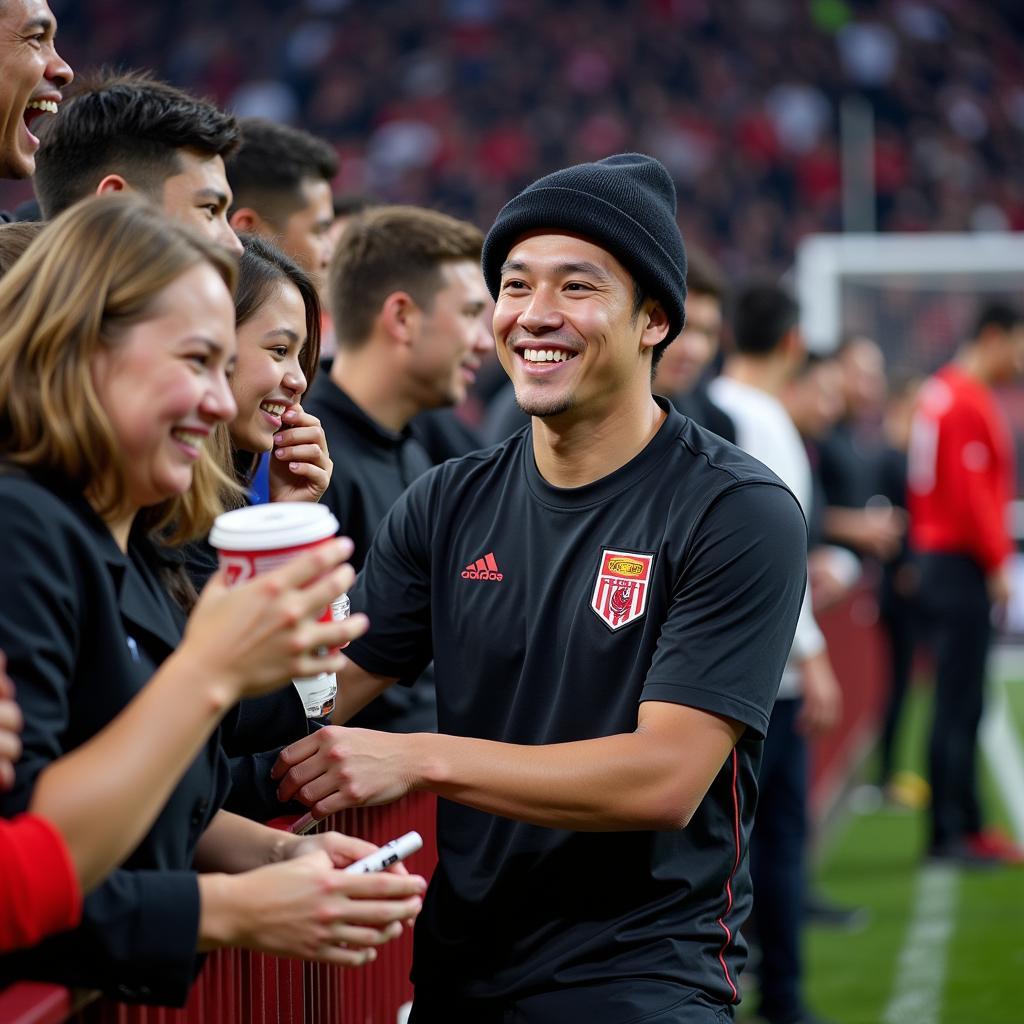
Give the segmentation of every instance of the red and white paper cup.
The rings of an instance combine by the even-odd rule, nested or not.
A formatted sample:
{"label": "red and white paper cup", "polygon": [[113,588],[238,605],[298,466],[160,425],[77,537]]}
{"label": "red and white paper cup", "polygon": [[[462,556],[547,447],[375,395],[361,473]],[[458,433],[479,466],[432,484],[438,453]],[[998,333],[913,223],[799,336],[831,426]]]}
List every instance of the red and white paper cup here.
{"label": "red and white paper cup", "polygon": [[[229,586],[272,571],[293,558],[333,538],[338,533],[339,523],[329,509],[322,505],[300,502],[278,502],[233,510],[217,517],[209,538],[211,545],[218,551],[221,566],[225,567]],[[319,717],[329,714],[335,706],[337,687],[335,673],[321,673],[316,676],[292,680],[305,706],[307,718]],[[350,608],[348,595],[341,595],[328,606],[319,615],[320,621],[339,621],[349,616]]]}

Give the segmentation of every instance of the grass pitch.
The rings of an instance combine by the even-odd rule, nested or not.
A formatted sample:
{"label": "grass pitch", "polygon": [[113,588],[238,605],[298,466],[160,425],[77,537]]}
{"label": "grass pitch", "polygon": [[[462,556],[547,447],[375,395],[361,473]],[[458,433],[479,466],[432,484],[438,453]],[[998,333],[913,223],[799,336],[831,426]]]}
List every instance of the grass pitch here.
{"label": "grass pitch", "polygon": [[[808,1005],[833,1024],[895,1024],[890,1008],[899,991],[899,961],[907,941],[924,841],[923,814],[884,808],[869,814],[850,814],[828,839],[817,875],[821,887],[840,903],[867,908],[871,917],[866,927],[854,933],[811,928],[806,935]],[[897,1019],[899,1024],[1017,1024],[1024,1021],[1024,870],[1024,866],[960,872],[952,931],[946,946],[946,963],[938,984],[936,1011]],[[926,687],[915,688],[908,702],[901,746],[901,767],[922,772],[931,697]],[[1013,680],[1006,684],[1016,731],[1024,744],[1024,681]],[[1009,830],[1006,815],[983,759],[986,808],[991,821]]]}

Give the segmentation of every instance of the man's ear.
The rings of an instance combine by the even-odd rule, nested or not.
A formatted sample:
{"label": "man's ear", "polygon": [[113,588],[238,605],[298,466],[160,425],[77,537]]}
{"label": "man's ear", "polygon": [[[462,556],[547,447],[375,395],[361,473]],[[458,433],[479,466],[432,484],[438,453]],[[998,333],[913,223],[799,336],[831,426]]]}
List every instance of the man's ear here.
{"label": "man's ear", "polygon": [[254,234],[269,234],[266,223],[258,212],[249,207],[239,207],[228,217],[229,225],[237,232],[242,232]]}
{"label": "man's ear", "polygon": [[416,337],[422,314],[420,308],[410,295],[404,291],[394,291],[386,297],[376,318],[377,324],[391,340],[403,346],[408,346]]}
{"label": "man's ear", "polygon": [[801,364],[806,357],[807,353],[806,347],[802,333],[798,325],[794,325],[783,337],[780,347],[794,362]]}
{"label": "man's ear", "polygon": [[669,318],[661,303],[656,300],[648,299],[639,313],[639,319],[643,326],[643,332],[641,338],[642,347],[652,349],[665,340],[668,336],[670,328]]}
{"label": "man's ear", "polygon": [[103,195],[109,193],[116,193],[132,191],[131,187],[128,183],[125,178],[118,174],[111,173],[103,177],[98,184],[95,191],[95,195]]}

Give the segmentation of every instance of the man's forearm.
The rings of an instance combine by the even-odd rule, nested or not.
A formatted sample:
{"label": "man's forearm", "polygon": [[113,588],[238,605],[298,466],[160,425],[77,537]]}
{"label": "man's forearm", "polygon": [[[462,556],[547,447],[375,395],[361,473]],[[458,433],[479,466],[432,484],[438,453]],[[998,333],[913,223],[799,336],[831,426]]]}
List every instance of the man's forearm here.
{"label": "man's forearm", "polygon": [[635,732],[559,744],[531,746],[436,734],[393,735],[362,730],[337,730],[333,750],[324,754],[325,775],[300,788],[298,796],[321,813],[351,804],[388,802],[411,789],[422,789],[484,811],[548,827],[590,831],[679,829],[687,824],[744,728],[728,719],[682,706],[658,705],[671,711],[642,717]]}

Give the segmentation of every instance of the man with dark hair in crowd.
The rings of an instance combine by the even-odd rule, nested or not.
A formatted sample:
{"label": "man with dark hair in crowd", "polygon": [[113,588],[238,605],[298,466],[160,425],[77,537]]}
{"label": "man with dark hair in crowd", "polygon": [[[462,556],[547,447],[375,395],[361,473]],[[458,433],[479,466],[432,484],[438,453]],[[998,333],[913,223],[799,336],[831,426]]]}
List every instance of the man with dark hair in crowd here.
{"label": "man with dark hair in crowd", "polygon": [[982,714],[987,657],[992,637],[992,609],[1005,606],[1010,596],[1010,563],[1015,550],[1007,515],[1014,492],[1014,455],[1012,435],[990,389],[1018,378],[1024,373],[1024,317],[1017,308],[997,301],[982,308],[973,332],[952,361],[924,383],[913,421],[909,453],[908,490],[912,546],[919,554],[920,577],[919,602],[928,643],[935,659],[935,704],[928,759],[932,797],[928,855],[931,859],[966,864],[1024,859],[1021,849],[984,828],[977,781],[978,729]]}
{"label": "man with dark hair in crowd", "polygon": [[331,182],[340,167],[337,155],[329,143],[304,131],[261,118],[251,117],[240,120],[241,144],[226,160],[227,177],[234,194],[229,219],[236,231],[258,234],[273,242],[304,269],[319,287],[325,279],[334,244],[330,233],[334,218]]}
{"label": "man with dark hair in crowd", "polygon": [[239,135],[236,120],[209,103],[138,71],[115,75],[100,73],[80,82],[73,97],[64,103],[59,116],[47,126],[38,155],[34,186],[44,218],[49,220],[87,195],[134,190],[150,197],[169,217],[189,225],[238,255],[242,248],[226,217],[232,196],[225,176],[224,159],[237,146]]}
{"label": "man with dark hair in crowd", "polygon": [[[754,888],[754,916],[762,957],[759,971],[761,1016],[770,1024],[800,1024],[814,1020],[803,1003],[801,945],[805,891],[804,867],[807,832],[808,756],[806,734],[828,729],[839,719],[840,694],[823,637],[814,620],[809,586],[805,591],[796,634],[765,739],[763,758],[758,776],[759,801],[751,842],[751,872]],[[710,383],[710,397],[728,413],[736,427],[738,445],[771,468],[788,484],[808,516],[812,505],[812,477],[803,443],[779,396],[806,359],[796,303],[788,293],[772,283],[746,286],[737,298],[734,321],[734,352],[726,361],[722,375]]]}
{"label": "man with dark hair in crowd", "polygon": [[[475,226],[433,211],[411,207],[378,206],[353,219],[340,242],[330,267],[328,286],[337,339],[337,352],[329,374],[320,374],[310,391],[304,407],[320,419],[332,452],[336,453],[334,475],[321,501],[332,509],[355,544],[352,565],[360,571],[380,521],[409,485],[432,465],[430,457],[410,434],[409,421],[421,411],[455,405],[465,396],[483,354],[493,343],[483,315],[490,303],[478,263],[484,236]],[[421,678],[411,685],[392,689],[360,713],[354,724],[402,732],[436,729],[436,708],[431,678]]]}
{"label": "man with dark hair in crowd", "polygon": [[652,385],[652,392],[670,398],[678,410],[725,439],[735,443],[735,429],[729,417],[708,395],[704,375],[718,353],[722,329],[724,284],[718,269],[708,256],[698,250],[688,252],[686,315],[684,328],[658,364]]}
{"label": "man with dark hair in crowd", "polygon": [[506,203],[486,239],[481,263],[492,296],[498,355],[532,424],[492,449],[448,462],[417,479],[381,523],[352,599],[373,621],[372,641],[350,646],[336,714],[341,722],[370,698],[435,659],[441,734],[394,735],[332,726],[333,747],[308,737],[282,752],[282,797],[297,793],[319,816],[333,806],[391,801],[416,788],[439,794],[438,865],[416,931],[414,1024],[496,1024],[504,1021],[711,1024],[730,1018],[746,949],[737,934],[751,899],[746,854],[762,740],[804,590],[806,527],[792,494],[763,466],[651,395],[652,365],[683,327],[686,261],[672,180],[660,162],[639,154],[622,154],[549,174]]}

